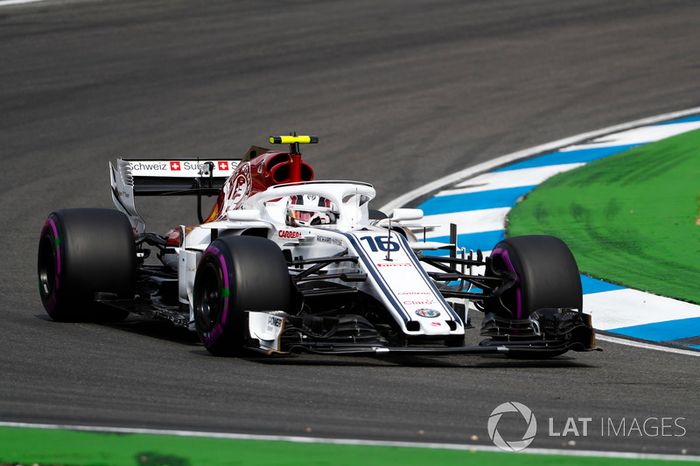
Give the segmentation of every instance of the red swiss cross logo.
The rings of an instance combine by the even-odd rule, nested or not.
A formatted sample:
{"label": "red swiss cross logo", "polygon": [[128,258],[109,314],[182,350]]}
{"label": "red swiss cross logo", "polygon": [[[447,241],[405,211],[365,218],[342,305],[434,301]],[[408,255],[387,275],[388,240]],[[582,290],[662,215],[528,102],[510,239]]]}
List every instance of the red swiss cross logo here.
{"label": "red swiss cross logo", "polygon": [[218,164],[218,169],[223,171],[227,171],[229,168],[229,166],[228,161],[219,161]]}
{"label": "red swiss cross logo", "polygon": [[171,161],[170,164],[170,169],[173,171],[180,171],[181,169],[180,162],[178,161]]}

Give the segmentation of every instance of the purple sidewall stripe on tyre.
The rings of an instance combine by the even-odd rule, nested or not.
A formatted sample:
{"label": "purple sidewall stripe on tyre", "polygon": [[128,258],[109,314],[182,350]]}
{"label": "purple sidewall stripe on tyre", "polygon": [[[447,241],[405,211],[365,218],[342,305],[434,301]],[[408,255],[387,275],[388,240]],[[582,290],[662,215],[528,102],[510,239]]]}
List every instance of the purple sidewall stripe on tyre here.
{"label": "purple sidewall stripe on tyre", "polygon": [[[57,267],[56,278],[61,272],[61,264],[60,241],[57,228],[55,223],[52,218],[48,218],[47,222],[50,226],[53,232],[54,238],[57,242],[56,246],[57,256],[56,254],[57,260]],[[57,280],[58,282],[58,277]]]}
{"label": "purple sidewall stripe on tyre", "polygon": [[221,253],[219,256],[219,260],[222,268],[224,281],[224,289],[229,291],[229,295],[224,297],[225,299],[224,303],[224,307],[221,320],[221,325],[225,325],[227,320],[229,304],[230,289],[229,288],[229,278],[227,265],[224,257]]}
{"label": "purple sidewall stripe on tyre", "polygon": [[[224,306],[221,317],[212,329],[205,337],[205,338],[210,345],[216,342],[219,337],[223,334],[224,329],[223,327],[227,321],[229,304],[228,296],[224,296]],[[223,276],[224,288],[228,289],[229,285],[228,268],[224,256],[219,248],[213,245],[210,245],[205,252],[204,257],[210,255],[218,259],[221,266],[221,271]]]}
{"label": "purple sidewall stripe on tyre", "polygon": [[52,245],[56,252],[56,272],[54,275],[54,281],[49,300],[46,306],[52,310],[57,306],[57,295],[60,285],[61,263],[61,249],[57,226],[53,218],[49,217],[46,223],[50,228],[53,235]]}
{"label": "purple sidewall stripe on tyre", "polygon": [[[515,275],[515,283],[519,285],[520,281],[519,277],[517,274],[510,258],[507,250],[500,248],[496,248],[492,251],[491,256],[498,256],[502,257],[509,271]],[[516,319],[522,319],[522,296],[521,287],[517,285],[516,292]]]}

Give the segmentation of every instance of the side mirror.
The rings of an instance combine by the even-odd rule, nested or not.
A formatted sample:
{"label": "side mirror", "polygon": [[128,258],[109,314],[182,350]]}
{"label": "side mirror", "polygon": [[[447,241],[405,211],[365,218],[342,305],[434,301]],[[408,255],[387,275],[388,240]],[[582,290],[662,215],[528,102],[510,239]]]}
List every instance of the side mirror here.
{"label": "side mirror", "polygon": [[407,221],[413,221],[422,219],[425,215],[421,209],[405,208],[398,208],[394,209],[390,217],[392,221],[396,222]]}
{"label": "side mirror", "polygon": [[261,214],[258,210],[248,209],[243,209],[239,210],[230,210],[227,214],[227,219],[231,221],[259,221],[262,219]]}

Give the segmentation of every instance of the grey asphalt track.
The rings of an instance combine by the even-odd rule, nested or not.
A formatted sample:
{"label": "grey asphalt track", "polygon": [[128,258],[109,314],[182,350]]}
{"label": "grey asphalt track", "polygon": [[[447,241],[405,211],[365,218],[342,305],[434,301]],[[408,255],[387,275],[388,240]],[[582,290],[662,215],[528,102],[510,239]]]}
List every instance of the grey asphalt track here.
{"label": "grey asphalt track", "polygon": [[[238,432],[489,444],[485,423],[494,406],[513,399],[532,407],[540,423],[540,434],[532,446],[700,454],[700,396],[697,358],[602,343],[603,353],[573,354],[545,362],[466,357],[403,359],[400,364],[380,360],[307,357],[281,361],[212,358],[188,334],[137,319],[118,326],[49,322],[39,302],[35,274],[36,243],[43,220],[51,210],[63,207],[110,206],[107,161],[116,156],[236,156],[252,144],[263,144],[267,135],[295,130],[320,135],[322,143],[305,151],[320,178],[355,178],[375,183],[379,192],[377,206],[408,190],[470,164],[547,141],[646,116],[699,105],[700,61],[700,1],[358,1],[164,1],[52,2],[0,9],[0,229],[2,241],[0,284],[0,420],[193,429]],[[547,418],[552,416],[560,429],[567,416],[615,419],[684,417],[685,437],[601,436],[599,424],[587,438],[547,437]],[[194,200],[146,200],[144,211],[156,231],[194,218]],[[502,428],[503,435],[522,433],[524,427],[514,419]]]}

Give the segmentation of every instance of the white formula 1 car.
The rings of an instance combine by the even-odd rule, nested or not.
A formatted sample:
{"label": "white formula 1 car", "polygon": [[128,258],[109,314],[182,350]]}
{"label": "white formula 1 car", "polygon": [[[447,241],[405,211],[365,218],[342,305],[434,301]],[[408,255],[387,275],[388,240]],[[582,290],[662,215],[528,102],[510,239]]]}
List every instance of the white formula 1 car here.
{"label": "white formula 1 car", "polygon": [[[51,212],[41,233],[38,258],[38,274],[42,303],[54,320],[117,320],[135,312],[196,330],[206,349],[217,355],[255,351],[267,354],[314,353],[348,354],[409,353],[504,353],[523,356],[554,356],[570,350],[584,351],[596,348],[590,317],[582,312],[582,292],[577,264],[565,243],[551,236],[511,237],[494,246],[490,257],[456,247],[456,229],[452,227],[450,244],[420,241],[422,211],[415,209],[397,209],[387,215],[369,208],[376,191],[370,184],[352,181],[315,181],[313,169],[301,159],[300,144],[317,142],[317,138],[306,136],[270,137],[271,144],[290,144],[289,151],[252,147],[241,160],[118,160],[110,166],[112,194],[116,209],[70,209]],[[147,231],[133,199],[140,195],[189,195],[198,196],[200,224],[194,227],[181,225],[163,236]],[[468,312],[470,306],[484,313],[480,345],[465,346],[465,330],[471,327]],[[202,216],[202,197],[218,196],[209,216]]]}

